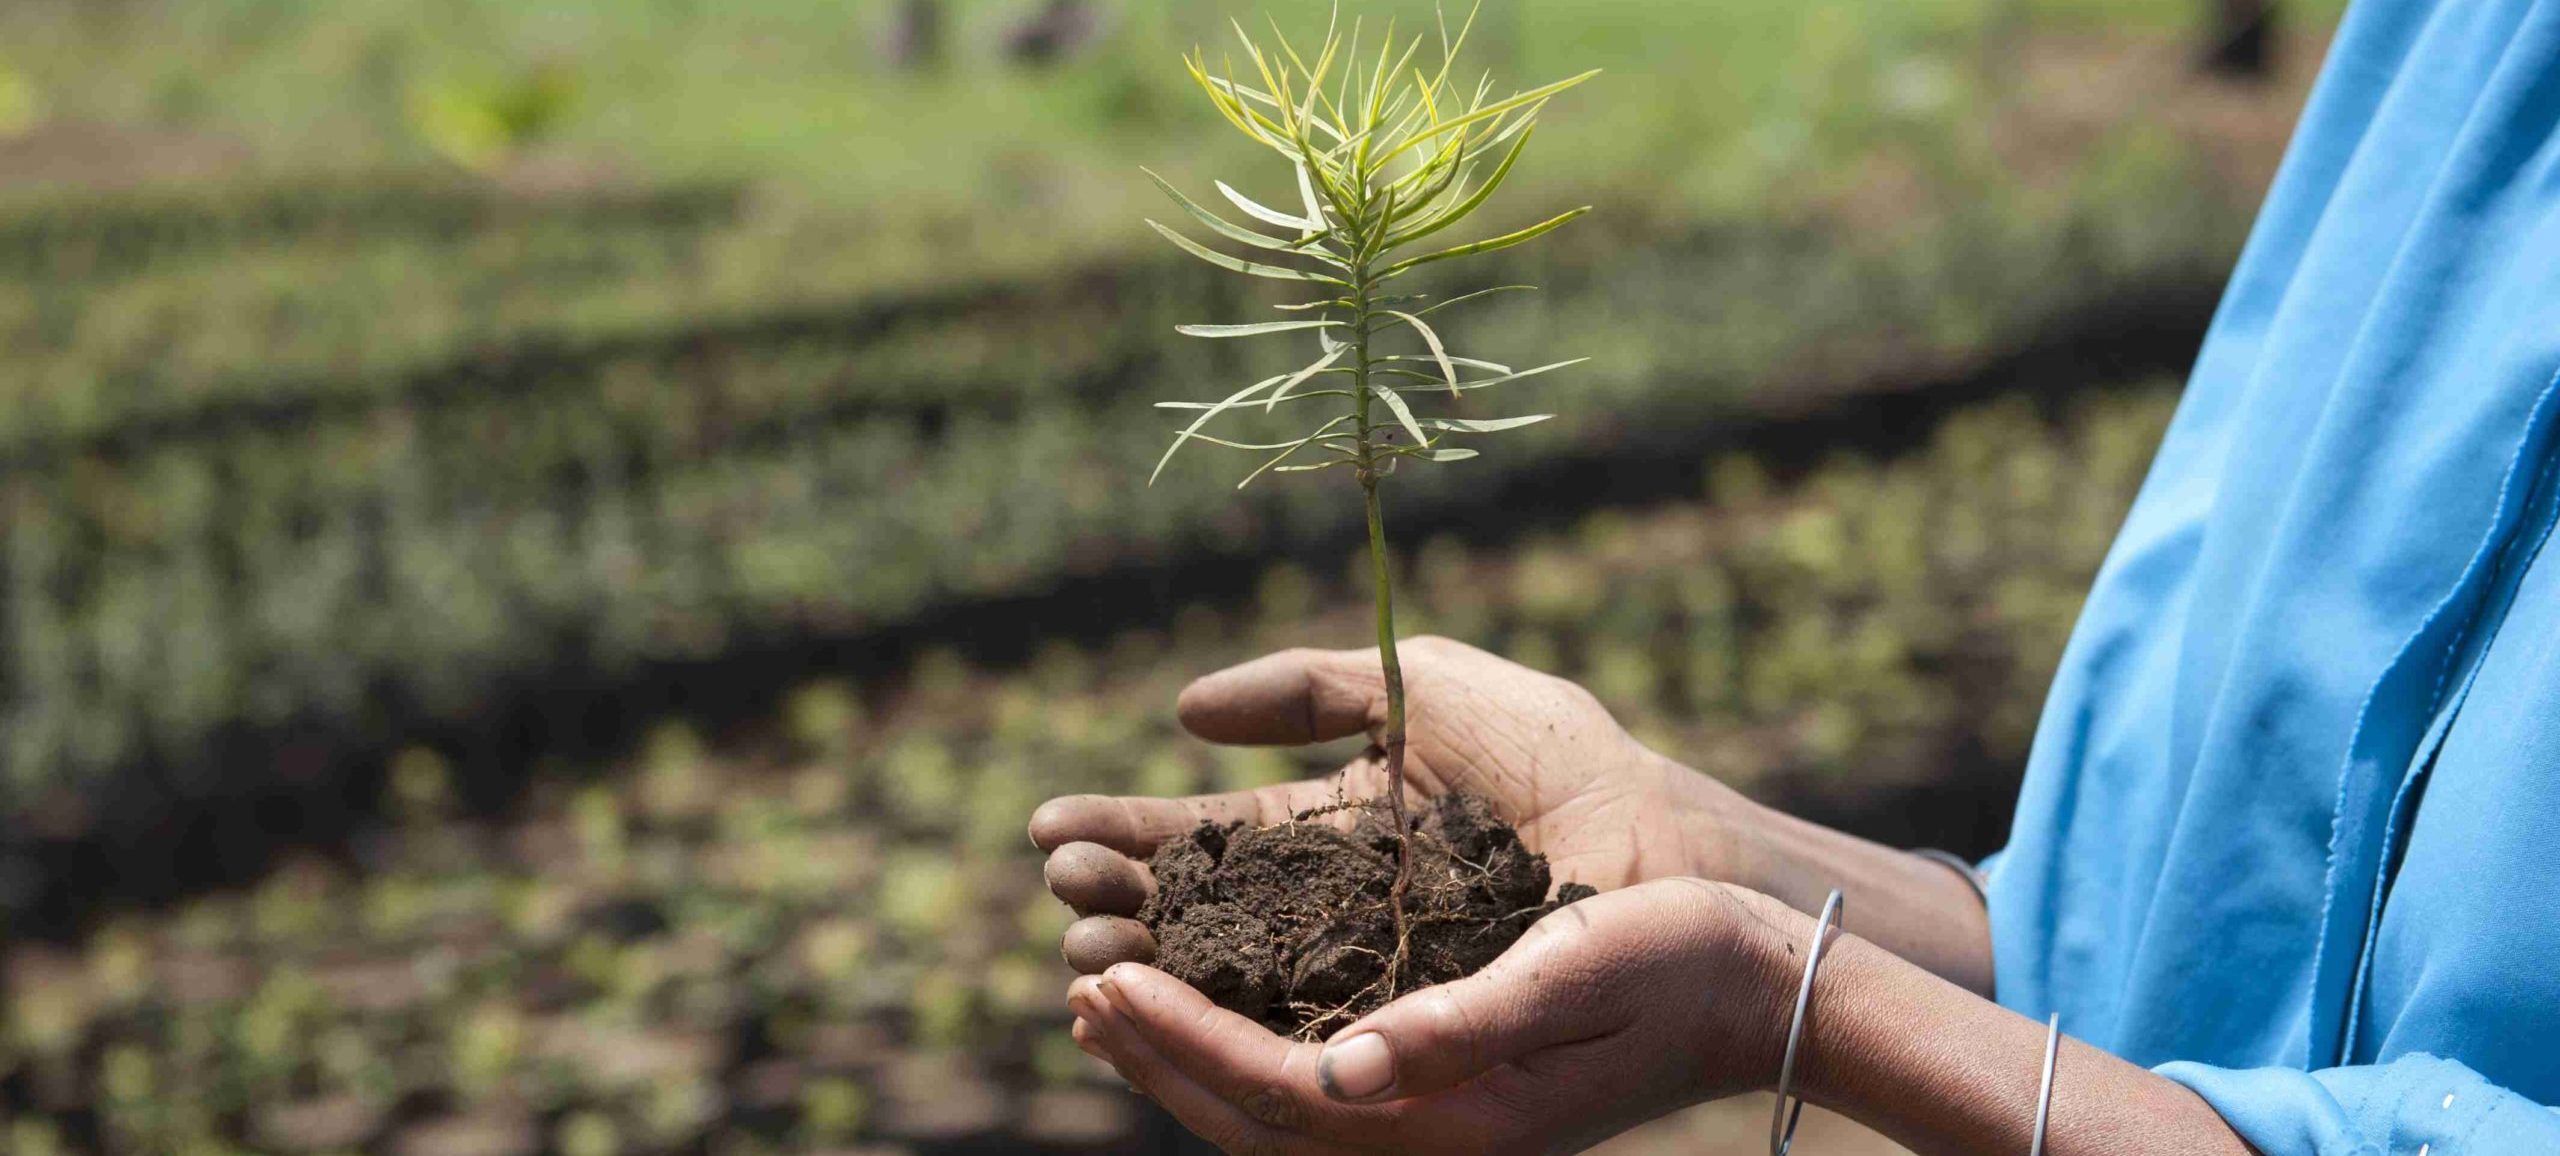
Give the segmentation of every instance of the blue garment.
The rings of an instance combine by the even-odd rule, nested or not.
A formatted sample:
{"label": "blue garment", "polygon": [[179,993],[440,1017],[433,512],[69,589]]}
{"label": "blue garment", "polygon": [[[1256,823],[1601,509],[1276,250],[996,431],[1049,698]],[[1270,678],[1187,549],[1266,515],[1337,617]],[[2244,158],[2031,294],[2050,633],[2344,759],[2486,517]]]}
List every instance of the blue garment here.
{"label": "blue garment", "polygon": [[2010,846],[1992,865],[1990,894],[1999,999],[2194,1088],[2263,1153],[2560,1153],[2560,999],[2560,548],[2550,547],[2560,473],[2560,0],[2360,1],[2347,16],[2147,482],[2091,592],[2042,718]]}

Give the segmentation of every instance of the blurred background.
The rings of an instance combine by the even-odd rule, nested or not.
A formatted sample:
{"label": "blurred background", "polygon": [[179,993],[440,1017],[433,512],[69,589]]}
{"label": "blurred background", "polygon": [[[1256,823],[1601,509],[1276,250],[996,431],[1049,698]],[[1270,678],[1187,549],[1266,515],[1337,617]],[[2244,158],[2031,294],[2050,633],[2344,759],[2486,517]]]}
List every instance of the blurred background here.
{"label": "blurred background", "polygon": [[[0,1139],[7,1153],[1090,1153],[1180,1151],[1179,1132],[1068,1042],[1057,931],[1022,824],[1050,794],[1227,789],[1329,770],[1347,753],[1211,750],[1176,733],[1169,705],[1185,678],[1279,645],[1362,643],[1360,525],[1340,474],[1232,492],[1241,461],[1200,452],[1143,485],[1169,428],[1146,403],[1247,379],[1275,349],[1175,340],[1175,322],[1237,319],[1258,297],[1144,233],[1167,208],[1137,170],[1286,194],[1190,87],[1175,58],[1253,8],[1189,0],[12,0],[0,12]],[[1495,360],[1594,359],[1522,387],[1564,417],[1390,488],[1407,629],[1451,634],[1586,683],[1645,741],[1758,796],[1890,842],[1993,850],[2059,646],[2149,456],[2337,13],[2332,2],[2230,0],[1485,0],[1473,60],[1520,85],[1606,68],[1555,108],[1486,231],[1589,202],[1597,214],[1468,277],[1546,287],[1490,300],[1451,339]],[[1765,1100],[1694,1110],[1617,1142],[1618,1154],[1754,1151]],[[1882,1153],[1880,1141],[1826,1120],[1808,1150]],[[1427,2],[1344,0],[1367,19],[1428,20]],[[1313,0],[1270,0],[1288,28],[1322,23]]]}

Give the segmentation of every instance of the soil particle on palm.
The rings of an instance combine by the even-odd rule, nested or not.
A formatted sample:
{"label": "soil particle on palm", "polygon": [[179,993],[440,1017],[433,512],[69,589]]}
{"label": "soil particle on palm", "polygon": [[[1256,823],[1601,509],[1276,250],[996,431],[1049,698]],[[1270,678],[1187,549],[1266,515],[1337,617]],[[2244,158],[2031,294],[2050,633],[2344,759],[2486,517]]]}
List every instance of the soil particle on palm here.
{"label": "soil particle on palm", "polygon": [[1395,992],[1459,978],[1492,962],[1541,915],[1593,892],[1581,884],[1567,884],[1549,901],[1550,868],[1482,798],[1447,794],[1412,815],[1414,871],[1406,900],[1412,947],[1403,973],[1392,986],[1383,979],[1397,936],[1389,898],[1396,872],[1396,840],[1388,813],[1372,807],[1346,832],[1324,822],[1302,821],[1261,828],[1206,824],[1160,847],[1151,862],[1159,889],[1138,915],[1158,938],[1157,967],[1192,984],[1221,1006],[1262,1022],[1280,1034],[1317,1037],[1383,1004]]}

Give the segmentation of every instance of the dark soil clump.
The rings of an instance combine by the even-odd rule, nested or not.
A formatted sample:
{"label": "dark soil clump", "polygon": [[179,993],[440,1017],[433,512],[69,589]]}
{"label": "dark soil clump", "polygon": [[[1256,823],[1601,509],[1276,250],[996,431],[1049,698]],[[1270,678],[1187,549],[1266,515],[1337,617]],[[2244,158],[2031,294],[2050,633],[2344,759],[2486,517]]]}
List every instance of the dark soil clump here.
{"label": "dark soil clump", "polygon": [[1389,899],[1396,873],[1396,842],[1391,820],[1382,809],[1366,808],[1350,833],[1320,822],[1302,821],[1261,828],[1207,824],[1160,847],[1151,861],[1159,889],[1138,915],[1159,941],[1156,966],[1198,988],[1221,1006],[1260,1021],[1277,1033],[1315,1039],[1381,1006],[1394,994],[1468,975],[1500,956],[1540,915],[1594,892],[1581,884],[1567,884],[1549,901],[1550,869],[1480,797],[1448,794],[1412,815],[1414,867],[1406,901],[1411,943],[1402,974],[1389,984],[1385,972],[1396,951],[1396,923]]}

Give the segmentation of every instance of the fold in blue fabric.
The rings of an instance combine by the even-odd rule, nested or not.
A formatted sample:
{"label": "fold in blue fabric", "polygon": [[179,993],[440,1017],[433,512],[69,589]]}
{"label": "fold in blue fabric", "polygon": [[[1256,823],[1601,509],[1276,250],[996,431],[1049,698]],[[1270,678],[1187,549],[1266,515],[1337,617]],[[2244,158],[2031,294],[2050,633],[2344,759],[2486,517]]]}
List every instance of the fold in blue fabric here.
{"label": "fold in blue fabric", "polygon": [[2000,1001],[2189,1085],[2264,1153],[2559,1153],[2560,1009],[2560,550],[2548,550],[2560,484],[2560,1],[2359,2],[2347,15],[2144,488],[2094,586],[2044,710],[2009,847],[1990,865],[1994,947]]}

